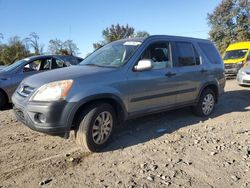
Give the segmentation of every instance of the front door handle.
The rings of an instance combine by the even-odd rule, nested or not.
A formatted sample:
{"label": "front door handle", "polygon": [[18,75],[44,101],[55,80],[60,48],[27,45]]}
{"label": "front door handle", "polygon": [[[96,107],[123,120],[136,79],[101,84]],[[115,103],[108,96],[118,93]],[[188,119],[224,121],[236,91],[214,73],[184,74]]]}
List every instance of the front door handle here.
{"label": "front door handle", "polygon": [[177,75],[175,74],[177,73],[169,72],[165,74],[165,76],[170,77]]}
{"label": "front door handle", "polygon": [[203,68],[199,71],[202,73],[204,73],[208,72],[208,70]]}

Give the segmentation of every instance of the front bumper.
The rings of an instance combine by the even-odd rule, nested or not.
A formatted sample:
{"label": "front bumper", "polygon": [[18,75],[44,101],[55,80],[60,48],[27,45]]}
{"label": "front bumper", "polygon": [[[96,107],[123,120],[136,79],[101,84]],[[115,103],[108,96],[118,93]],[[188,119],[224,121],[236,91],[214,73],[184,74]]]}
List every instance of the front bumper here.
{"label": "front bumper", "polygon": [[240,72],[237,76],[237,81],[239,85],[250,85],[250,75],[248,74],[243,74],[241,73],[240,75]]}
{"label": "front bumper", "polygon": [[[51,135],[60,136],[66,138],[68,137],[70,129],[72,125],[73,115],[71,112],[75,104],[64,101],[48,103],[34,102],[26,102],[19,94],[15,93],[12,98],[13,103],[14,105],[13,109],[17,119],[19,121],[33,130]],[[39,115],[43,116],[45,121],[40,121]]]}
{"label": "front bumper", "polygon": [[225,68],[225,75],[228,76],[236,76],[240,68]]}

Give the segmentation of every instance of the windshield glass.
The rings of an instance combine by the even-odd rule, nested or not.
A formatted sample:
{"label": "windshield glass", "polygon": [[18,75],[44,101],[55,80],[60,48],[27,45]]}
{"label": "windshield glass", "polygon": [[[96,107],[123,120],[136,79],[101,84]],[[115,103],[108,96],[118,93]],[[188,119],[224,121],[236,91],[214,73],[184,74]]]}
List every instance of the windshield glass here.
{"label": "windshield glass", "polygon": [[3,69],[5,71],[11,71],[15,69],[19,66],[25,62],[27,61],[24,60],[21,60],[17,61],[14,63],[10,65]]}
{"label": "windshield glass", "polygon": [[130,58],[141,44],[141,42],[135,41],[125,41],[127,42],[121,41],[117,41],[119,42],[114,42],[106,45],[93,53],[80,63],[80,65],[88,65],[104,67],[119,67],[125,64]]}
{"label": "windshield glass", "polygon": [[246,49],[239,49],[241,50],[236,50],[228,51],[226,52],[224,58],[223,58],[224,60],[233,59],[237,59],[244,58],[248,50]]}

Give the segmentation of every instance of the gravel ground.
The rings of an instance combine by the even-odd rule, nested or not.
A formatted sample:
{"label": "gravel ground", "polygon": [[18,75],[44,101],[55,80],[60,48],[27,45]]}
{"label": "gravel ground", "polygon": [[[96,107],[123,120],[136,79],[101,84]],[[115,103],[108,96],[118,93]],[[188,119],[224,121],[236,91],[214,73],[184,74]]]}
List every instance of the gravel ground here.
{"label": "gravel ground", "polygon": [[234,80],[228,80],[226,86],[226,90],[211,118],[205,119],[194,116],[188,108],[153,115],[126,122],[125,126],[117,132],[108,148],[101,153],[88,153],[83,151],[75,145],[73,139],[65,140],[61,138],[49,136],[32,131],[16,121],[11,110],[0,111],[0,188],[19,187],[58,187],[62,188],[75,187],[140,187],[144,188],[155,187],[195,187],[199,188],[208,187],[217,187],[221,188],[238,187],[246,188],[250,186],[250,88],[238,86]]}

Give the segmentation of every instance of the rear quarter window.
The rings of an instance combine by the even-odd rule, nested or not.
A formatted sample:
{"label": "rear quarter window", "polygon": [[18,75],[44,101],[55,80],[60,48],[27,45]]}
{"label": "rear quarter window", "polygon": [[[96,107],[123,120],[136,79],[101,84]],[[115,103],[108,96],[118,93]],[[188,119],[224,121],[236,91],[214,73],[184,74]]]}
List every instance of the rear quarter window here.
{"label": "rear quarter window", "polygon": [[198,44],[200,48],[205,55],[209,61],[210,63],[215,64],[221,64],[222,62],[220,55],[216,49],[213,44],[209,43],[205,43],[199,42]]}

